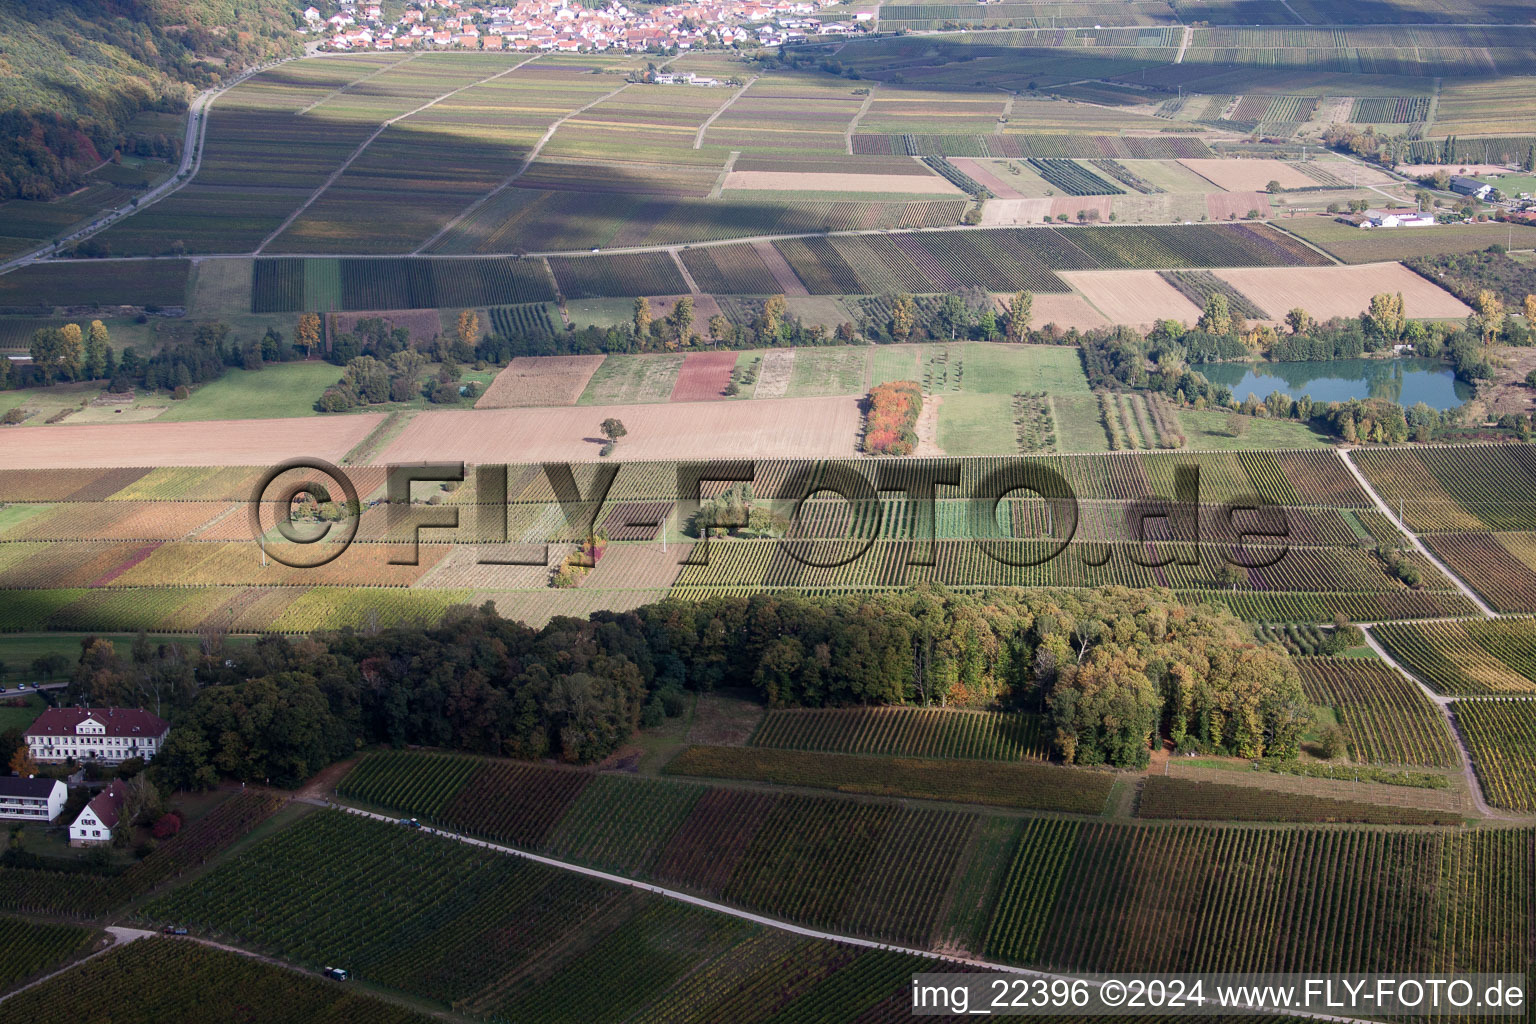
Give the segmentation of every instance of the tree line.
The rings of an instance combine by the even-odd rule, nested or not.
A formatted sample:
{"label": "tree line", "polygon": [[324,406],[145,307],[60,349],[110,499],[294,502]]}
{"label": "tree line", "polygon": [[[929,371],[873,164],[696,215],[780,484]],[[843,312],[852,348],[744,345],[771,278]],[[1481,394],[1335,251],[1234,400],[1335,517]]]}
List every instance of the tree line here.
{"label": "tree line", "polygon": [[294,787],[324,766],[371,744],[420,744],[492,755],[591,763],[612,754],[638,727],[682,710],[684,693],[748,685],[770,706],[796,707],[908,704],[1029,709],[1047,715],[1061,759],[1074,764],[1145,765],[1153,743],[1242,756],[1295,757],[1308,712],[1294,665],[1280,646],[1258,644],[1249,627],[1220,607],[1179,605],[1165,593],[1117,589],[1089,592],[1006,590],[964,594],[925,586],[904,592],[836,597],[778,593],[665,601],[625,612],[597,612],[587,620],[560,617],[538,630],[497,616],[492,606],[454,608],[435,626],[260,640],[244,647],[206,637],[201,655],[139,639],[125,652],[106,639],[86,638],[65,700],[96,705],[143,705],[172,721],[174,730],[152,767],[159,784],[179,789],[207,787],[222,777]]}

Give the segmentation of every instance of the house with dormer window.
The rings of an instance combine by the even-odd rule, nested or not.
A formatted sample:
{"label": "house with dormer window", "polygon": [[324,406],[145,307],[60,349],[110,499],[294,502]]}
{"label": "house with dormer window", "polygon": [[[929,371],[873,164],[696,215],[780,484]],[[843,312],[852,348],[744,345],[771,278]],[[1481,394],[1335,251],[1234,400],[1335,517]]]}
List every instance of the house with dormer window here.
{"label": "house with dormer window", "polygon": [[71,846],[83,846],[112,842],[113,830],[119,825],[126,800],[126,788],[119,778],[93,798],[80,813],[70,826],[69,839]]}
{"label": "house with dormer window", "polygon": [[26,739],[33,760],[40,764],[70,761],[115,764],[134,758],[150,761],[162,748],[170,728],[166,721],[142,709],[120,708],[56,708],[45,710],[27,730]]}

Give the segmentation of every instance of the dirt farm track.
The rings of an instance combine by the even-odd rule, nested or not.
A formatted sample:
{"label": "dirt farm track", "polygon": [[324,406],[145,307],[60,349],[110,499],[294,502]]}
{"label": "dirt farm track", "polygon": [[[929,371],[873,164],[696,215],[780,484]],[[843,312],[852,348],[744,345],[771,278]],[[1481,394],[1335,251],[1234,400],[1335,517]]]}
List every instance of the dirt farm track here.
{"label": "dirt farm track", "polygon": [[635,405],[427,412],[417,415],[378,461],[389,463],[430,461],[517,462],[596,459],[603,440],[598,427],[608,417],[620,418],[628,431],[613,456],[620,459],[745,458],[771,452],[775,458],[844,457],[856,455],[860,424],[859,398],[851,397],[815,398]]}
{"label": "dirt farm track", "polygon": [[66,425],[12,428],[0,431],[0,466],[9,469],[60,469],[138,466],[202,466],[214,462],[223,465],[270,465],[292,457],[307,456],[338,462],[385,418],[383,414],[360,414],[319,418],[209,421],[205,422]]}

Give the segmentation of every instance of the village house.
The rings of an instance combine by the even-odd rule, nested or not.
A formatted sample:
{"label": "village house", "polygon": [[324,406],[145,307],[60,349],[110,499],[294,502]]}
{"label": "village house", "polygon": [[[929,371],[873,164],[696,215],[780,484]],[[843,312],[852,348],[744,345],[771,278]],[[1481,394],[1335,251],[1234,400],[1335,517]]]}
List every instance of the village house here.
{"label": "village house", "polygon": [[93,798],[81,811],[69,828],[69,845],[77,847],[112,842],[114,829],[118,827],[126,799],[126,788],[122,780],[113,780],[109,786]]}
{"label": "village house", "polygon": [[33,760],[38,763],[60,763],[70,759],[115,764],[133,758],[143,758],[147,763],[162,748],[170,729],[168,722],[142,709],[112,708],[93,709],[77,708],[54,708],[45,710],[27,730],[26,739]]}
{"label": "village house", "polygon": [[1493,186],[1469,177],[1458,175],[1453,175],[1450,180],[1450,190],[1456,194],[1471,197],[1480,201],[1485,199],[1492,190]]}
{"label": "village house", "polygon": [[0,777],[0,818],[12,820],[50,822],[61,813],[67,798],[67,790],[63,783],[57,780],[35,777]]}
{"label": "village house", "polygon": [[1419,211],[1387,211],[1371,209],[1366,211],[1360,224],[1360,228],[1434,227],[1437,223],[1433,214]]}

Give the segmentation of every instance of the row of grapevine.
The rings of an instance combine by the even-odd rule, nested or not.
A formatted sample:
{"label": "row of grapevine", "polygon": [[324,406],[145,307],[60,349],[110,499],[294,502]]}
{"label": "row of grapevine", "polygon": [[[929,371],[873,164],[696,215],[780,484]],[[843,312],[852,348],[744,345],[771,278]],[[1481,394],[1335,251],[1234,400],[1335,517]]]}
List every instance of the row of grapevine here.
{"label": "row of grapevine", "polygon": [[[324,292],[339,292],[337,311],[425,309],[546,302],[554,299],[553,289],[542,261],[496,257],[452,259],[347,257],[339,260],[284,257],[252,260],[252,313],[300,312],[313,307],[309,300]],[[314,287],[321,282],[309,279],[327,275],[337,279],[328,287]]]}
{"label": "row of grapevine", "polygon": [[1413,683],[1379,661],[1359,659],[1306,658],[1297,661],[1309,701],[1334,708],[1347,735],[1351,757],[1358,761],[1371,764],[1449,766],[1457,763],[1457,752],[1444,717]]}
{"label": "row of grapevine", "polygon": [[1407,525],[1415,531],[1448,532],[1475,530],[1528,530],[1536,528],[1536,503],[1531,496],[1536,485],[1536,445],[1515,444],[1446,447],[1362,449],[1348,454],[1387,504],[1395,510],[1401,509]]}
{"label": "row of grapevine", "polygon": [[750,741],[753,746],[844,753],[1003,760],[1042,759],[1049,757],[1049,744],[1039,716],[1010,712],[979,712],[924,708],[867,708],[782,710],[770,711]]}
{"label": "row of grapevine", "polygon": [[1492,805],[1527,812],[1536,811],[1536,700],[1462,700],[1454,705],[1454,714],[1461,731],[1468,741],[1473,765],[1486,798]]}
{"label": "row of grapevine", "polygon": [[1112,184],[1070,159],[1032,158],[1027,162],[1043,179],[1062,190],[1065,194],[1075,196],[1112,195],[1124,194],[1125,190]]}
{"label": "row of grapevine", "polygon": [[5,990],[47,968],[54,967],[89,950],[96,935],[93,929],[76,925],[35,922],[12,917],[0,917],[0,990]]}
{"label": "row of grapevine", "polygon": [[89,1024],[109,1020],[115,1024],[164,1024],[168,1022],[208,1020],[228,1009],[227,1019],[259,1020],[266,1024],[311,1024],[318,1021],[344,1021],[348,1024],[429,1024],[435,1017],[242,955],[183,940],[152,938],[128,943],[7,999],[6,1012],[14,1019],[40,1024]]}
{"label": "row of grapevine", "polygon": [[1454,696],[1483,695],[1536,694],[1536,618],[1503,618],[1491,620],[1420,623],[1383,623],[1370,629],[1391,655],[1409,671],[1441,693]]}

